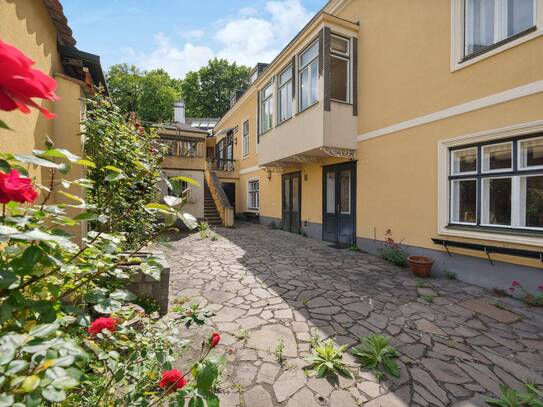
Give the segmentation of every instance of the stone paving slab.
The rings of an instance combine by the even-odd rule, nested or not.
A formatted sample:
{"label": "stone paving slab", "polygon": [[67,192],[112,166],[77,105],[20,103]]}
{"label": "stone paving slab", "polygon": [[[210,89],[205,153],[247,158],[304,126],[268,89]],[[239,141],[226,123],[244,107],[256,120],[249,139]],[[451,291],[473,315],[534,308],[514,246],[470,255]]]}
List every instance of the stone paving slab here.
{"label": "stone paving slab", "polygon": [[[198,234],[187,235],[172,243],[173,248],[166,253],[171,267],[170,300],[186,295],[215,312],[211,327],[203,331],[220,328],[223,338],[217,350],[225,354],[227,361],[220,384],[221,407],[270,407],[355,407],[361,405],[373,407],[440,406],[485,406],[484,400],[495,395],[501,382],[518,389],[527,378],[543,384],[543,310],[527,308],[517,301],[505,298],[498,299],[506,310],[492,306],[498,301],[489,291],[460,282],[443,279],[427,279],[423,288],[407,270],[396,268],[369,254],[332,248],[316,240],[252,224],[240,223],[235,229],[216,229],[219,240],[201,239]],[[352,346],[369,333],[383,333],[399,351],[400,379],[387,379],[379,382],[373,373],[362,368],[351,355],[345,353],[345,361],[355,375],[354,379],[314,377],[303,358],[309,354],[312,335],[333,339],[337,343]],[[424,297],[431,294],[433,301],[429,303]]]}

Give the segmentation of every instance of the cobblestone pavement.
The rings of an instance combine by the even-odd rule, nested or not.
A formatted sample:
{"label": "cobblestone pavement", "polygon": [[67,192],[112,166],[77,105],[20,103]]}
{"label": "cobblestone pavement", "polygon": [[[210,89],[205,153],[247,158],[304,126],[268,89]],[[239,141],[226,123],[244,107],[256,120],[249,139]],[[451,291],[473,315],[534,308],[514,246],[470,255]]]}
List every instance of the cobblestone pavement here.
{"label": "cobblestone pavement", "polygon": [[[221,384],[221,406],[267,407],[271,406],[308,407],[326,406],[347,407],[362,405],[370,407],[421,406],[483,406],[485,399],[499,392],[498,385],[501,381],[517,389],[528,377],[543,384],[543,313],[542,309],[526,308],[511,298],[498,298],[483,289],[453,280],[435,278],[417,282],[410,272],[389,265],[373,255],[329,247],[322,242],[278,230],[271,230],[258,225],[240,224],[236,229],[217,229],[218,240],[202,239],[197,233],[178,240],[167,253],[171,268],[170,298],[189,296],[217,313],[212,322],[224,336],[218,351],[225,353],[228,361]],[[310,352],[310,336],[315,333],[323,337],[332,337],[339,344],[356,344],[357,338],[374,332],[386,334],[400,353],[401,374],[400,379],[377,381],[373,374],[363,369],[347,352],[344,358],[356,376],[352,379],[316,379],[308,369],[302,358]],[[277,362],[276,347],[282,340],[284,363]],[[501,307],[492,306],[499,300]]]}

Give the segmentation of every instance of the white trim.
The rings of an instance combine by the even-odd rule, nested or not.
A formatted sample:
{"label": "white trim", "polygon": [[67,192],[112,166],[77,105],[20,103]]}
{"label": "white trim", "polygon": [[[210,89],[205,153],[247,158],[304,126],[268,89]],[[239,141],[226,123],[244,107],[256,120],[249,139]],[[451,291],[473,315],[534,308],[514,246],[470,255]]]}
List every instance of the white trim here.
{"label": "white trim", "polygon": [[543,165],[531,166],[521,167],[522,157],[522,148],[521,150],[520,145],[524,142],[526,142],[539,139],[543,140],[543,137],[539,136],[541,137],[536,137],[525,139],[524,139],[518,142],[519,146],[517,153],[518,172],[533,170],[542,169]]}
{"label": "white trim", "polygon": [[[513,164],[514,160],[513,155],[513,141],[508,142],[491,144],[482,146],[481,151],[481,174],[498,174],[504,172],[509,172],[513,170]],[[510,147],[510,157],[511,163],[510,167],[506,168],[494,169],[485,169],[485,149],[491,148],[495,146],[503,145],[507,145],[507,143]],[[490,165],[490,163],[487,164]]]}
{"label": "white trim", "polygon": [[536,30],[517,39],[506,43],[494,49],[489,50],[481,55],[474,57],[462,62],[464,55],[464,14],[463,12],[465,0],[451,0],[451,50],[450,71],[453,72],[459,70],[504,51],[543,35],[543,0],[536,0],[535,19]]}
{"label": "white trim", "polygon": [[505,127],[437,141],[438,166],[437,191],[438,191],[437,226],[437,233],[443,235],[511,243],[539,246],[543,246],[543,238],[539,237],[525,236],[506,234],[501,234],[484,231],[476,231],[447,228],[449,217],[449,187],[448,176],[450,156],[449,152],[449,148],[466,144],[483,142],[522,135],[526,135],[543,131],[543,120],[538,120]]}
{"label": "white trim", "polygon": [[543,80],[540,80],[478,99],[477,99],[426,115],[421,116],[386,127],[361,134],[357,137],[357,141],[363,141],[423,125],[448,118],[499,104],[534,94],[543,92]]}
{"label": "white trim", "polygon": [[[246,118],[242,120],[241,126],[242,130],[241,150],[242,154],[241,153],[242,159],[244,159],[249,158],[251,145],[250,139],[251,131],[251,127],[250,123],[249,116],[246,116]],[[247,121],[249,130],[248,135],[248,150],[246,153],[244,150],[244,125]]]}
{"label": "white trim", "polygon": [[255,166],[254,166],[242,169],[239,172],[240,175],[242,175],[256,171],[260,170],[261,168],[257,165]]}
{"label": "white trim", "polygon": [[[247,179],[247,207],[248,211],[257,212],[259,212],[260,208],[260,177],[254,177]],[[258,207],[254,208],[255,207],[250,207],[250,195],[249,184],[254,181],[258,181],[258,194],[257,198],[258,202]]]}

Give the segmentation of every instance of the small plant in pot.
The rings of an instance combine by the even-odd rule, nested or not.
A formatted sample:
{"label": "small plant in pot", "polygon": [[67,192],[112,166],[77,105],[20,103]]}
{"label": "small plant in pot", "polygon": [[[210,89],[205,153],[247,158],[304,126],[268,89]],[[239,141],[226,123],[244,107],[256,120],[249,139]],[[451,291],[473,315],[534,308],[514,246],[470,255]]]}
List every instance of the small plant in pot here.
{"label": "small plant in pot", "polygon": [[408,260],[411,271],[418,277],[425,278],[429,276],[434,262],[434,260],[428,257],[424,256],[408,256]]}

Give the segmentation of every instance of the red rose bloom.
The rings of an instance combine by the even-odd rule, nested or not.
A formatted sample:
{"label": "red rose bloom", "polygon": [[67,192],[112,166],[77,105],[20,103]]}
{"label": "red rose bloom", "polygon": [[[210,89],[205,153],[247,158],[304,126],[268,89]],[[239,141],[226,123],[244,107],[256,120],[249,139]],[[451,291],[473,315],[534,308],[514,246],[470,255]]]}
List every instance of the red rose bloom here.
{"label": "red rose bloom", "polygon": [[4,204],[13,201],[21,203],[25,203],[27,202],[31,203],[35,201],[38,195],[33,187],[30,179],[25,177],[20,177],[18,170],[11,170],[9,174],[0,173],[0,203]]}
{"label": "red rose bloom", "polygon": [[520,286],[520,283],[519,282],[515,280],[515,281],[512,282],[512,286],[516,287]]}
{"label": "red rose bloom", "polygon": [[159,383],[159,387],[166,389],[171,389],[168,391],[172,392],[178,390],[182,388],[187,384],[187,380],[184,376],[180,371],[176,369],[171,370],[162,372],[162,379]]}
{"label": "red rose bloom", "polygon": [[217,346],[221,339],[220,334],[215,332],[216,333],[213,333],[210,339],[210,342],[211,348],[215,348]]}
{"label": "red rose bloom", "polygon": [[538,288],[539,291],[543,292],[543,284],[541,285],[539,285]]}
{"label": "red rose bloom", "polygon": [[41,111],[46,118],[53,118],[56,116],[33,101],[31,98],[38,98],[50,100],[56,100],[57,98],[54,92],[56,88],[56,81],[52,78],[41,71],[31,67],[35,62],[29,58],[18,49],[0,40],[0,110],[11,111],[17,109],[24,113],[30,113],[29,106],[34,107]]}
{"label": "red rose bloom", "polygon": [[93,336],[100,333],[105,329],[111,332],[115,332],[116,330],[117,320],[113,318],[109,317],[100,317],[91,323],[90,327],[87,331]]}

